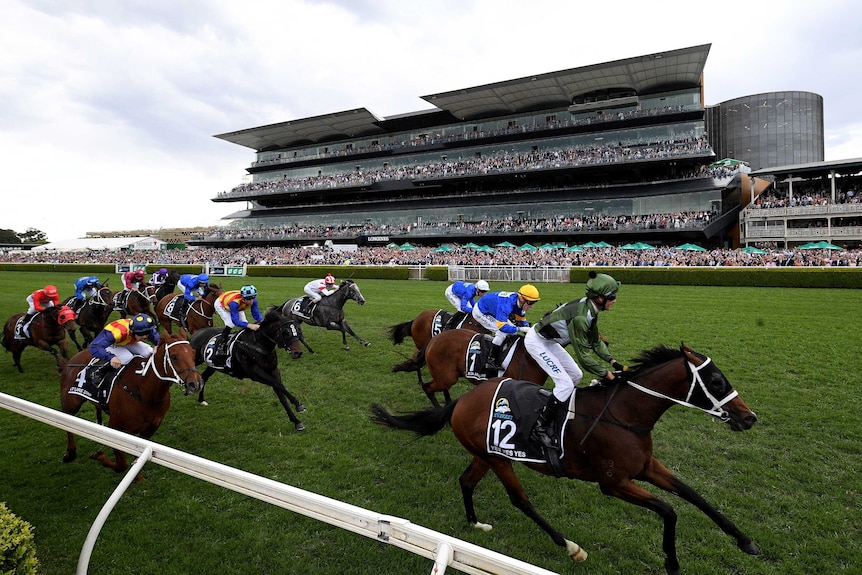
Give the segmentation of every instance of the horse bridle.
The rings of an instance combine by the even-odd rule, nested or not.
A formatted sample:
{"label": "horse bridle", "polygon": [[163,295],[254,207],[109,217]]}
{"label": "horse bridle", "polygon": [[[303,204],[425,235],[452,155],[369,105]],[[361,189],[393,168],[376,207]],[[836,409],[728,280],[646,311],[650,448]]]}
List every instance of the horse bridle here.
{"label": "horse bridle", "polygon": [[[707,390],[706,384],[701,376],[700,371],[711,363],[711,359],[707,357],[704,362],[699,365],[695,365],[690,361],[686,359],[691,377],[691,384],[689,390],[684,399],[674,398],[656,391],[647,388],[631,380],[625,381],[628,385],[642,392],[655,397],[662,398],[686,407],[690,407],[698,409],[710,415],[717,417],[724,422],[730,420],[730,414],[722,407],[729,401],[738,396],[738,392],[734,390],[726,396],[720,400]],[[691,403],[691,398],[696,389],[699,388],[705,396],[712,404],[711,408],[704,407]]]}
{"label": "horse bridle", "polygon": [[[190,345],[189,341],[182,340],[166,344],[162,364],[162,368],[164,375],[155,368],[155,352],[151,355],[140,370],[135,372],[137,375],[144,376],[152,368],[153,372],[157,378],[163,381],[169,381],[176,384],[183,384],[185,380],[183,376],[189,372],[196,370],[194,366],[185,369],[179,373],[171,361],[169,352],[170,348],[176,345]],[[169,375],[172,371],[173,376]]]}

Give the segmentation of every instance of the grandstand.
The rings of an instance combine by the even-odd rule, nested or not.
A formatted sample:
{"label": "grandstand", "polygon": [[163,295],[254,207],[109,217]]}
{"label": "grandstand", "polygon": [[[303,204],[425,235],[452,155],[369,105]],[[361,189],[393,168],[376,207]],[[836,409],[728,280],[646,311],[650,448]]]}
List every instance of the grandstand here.
{"label": "grandstand", "polygon": [[248,169],[248,181],[212,199],[217,203],[242,203],[245,207],[225,217],[234,221],[227,232],[199,234],[189,245],[238,246],[254,244],[295,245],[327,241],[365,245],[411,242],[417,245],[470,242],[480,233],[485,244],[517,237],[517,241],[581,243],[600,240],[618,244],[641,241],[659,245],[692,242],[721,248],[739,245],[738,213],[765,184],[754,184],[741,168],[722,166],[709,138],[703,94],[703,71],[710,45],[703,45],[425,96],[432,109],[383,118],[361,108],[221,134],[215,137],[255,150],[256,159]]}

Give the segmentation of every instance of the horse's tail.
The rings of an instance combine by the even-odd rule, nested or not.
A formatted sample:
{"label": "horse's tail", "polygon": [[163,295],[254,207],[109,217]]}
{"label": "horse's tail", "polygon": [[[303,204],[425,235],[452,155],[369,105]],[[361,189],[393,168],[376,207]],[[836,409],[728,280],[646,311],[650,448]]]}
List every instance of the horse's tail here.
{"label": "horse's tail", "polygon": [[411,336],[413,320],[405,322],[392,326],[389,331],[389,337],[393,344],[398,345],[402,343],[406,337]]}
{"label": "horse's tail", "polygon": [[442,406],[398,415],[391,414],[378,404],[370,405],[371,415],[371,421],[377,424],[394,429],[411,431],[421,437],[435,434],[451,423],[452,413],[457,403],[457,399]]}
{"label": "horse's tail", "polygon": [[393,365],[392,372],[413,372],[420,371],[425,364],[425,349],[423,348],[416,352],[413,356],[400,363]]}

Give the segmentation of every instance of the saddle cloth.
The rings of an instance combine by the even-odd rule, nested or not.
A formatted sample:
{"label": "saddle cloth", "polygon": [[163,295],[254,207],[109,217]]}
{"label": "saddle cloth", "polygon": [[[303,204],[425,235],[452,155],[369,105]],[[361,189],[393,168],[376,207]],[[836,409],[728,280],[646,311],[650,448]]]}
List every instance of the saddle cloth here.
{"label": "saddle cloth", "polygon": [[86,368],[81,370],[76,379],[75,385],[71,386],[67,393],[81,396],[85,399],[98,405],[106,412],[108,412],[108,405],[112,390],[120,374],[127,366],[121,366],[120,370],[112,371],[107,378],[100,381],[91,381],[87,374],[92,362]]}
{"label": "saddle cloth", "polygon": [[302,298],[297,298],[291,307],[291,313],[294,315],[303,319],[309,320],[312,318],[316,303],[308,296],[303,296]]}
{"label": "saddle cloth", "polygon": [[[486,432],[486,448],[489,453],[494,453],[515,461],[544,463],[547,459],[543,456],[541,445],[530,438],[531,431],[548,399],[550,391],[533,383],[506,378],[500,381],[493,397]],[[558,437],[562,437],[569,419],[567,410],[559,409],[554,427],[559,433]],[[569,413],[574,411],[575,393],[570,400]],[[559,457],[564,457],[564,450]]]}
{"label": "saddle cloth", "polygon": [[[465,377],[469,379],[480,381],[499,376],[499,373],[492,371],[486,371],[485,368],[487,358],[492,349],[492,336],[488,334],[481,334],[477,333],[471,339],[467,347],[465,358]],[[504,358],[501,367],[505,370],[510,362],[516,346],[520,338],[516,336],[512,337],[508,337],[503,341],[501,354]]]}

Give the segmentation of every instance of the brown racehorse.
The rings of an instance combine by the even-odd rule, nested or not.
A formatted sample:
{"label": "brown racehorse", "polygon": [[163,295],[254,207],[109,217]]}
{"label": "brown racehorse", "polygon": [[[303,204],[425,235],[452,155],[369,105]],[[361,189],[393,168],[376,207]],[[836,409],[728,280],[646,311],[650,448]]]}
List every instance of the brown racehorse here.
{"label": "brown racehorse", "polygon": [[[419,350],[414,357],[392,367],[392,372],[413,371],[419,366],[427,365],[432,379],[420,386],[435,406],[439,405],[435,393],[442,392],[447,403],[451,401],[449,390],[460,378],[466,376],[468,360],[476,354],[469,354],[470,343],[476,332],[464,329],[454,329],[445,331],[431,338],[425,347]],[[519,337],[510,360],[505,365],[504,376],[530,381],[543,386],[548,376],[527,352],[523,344],[523,339]],[[480,380],[468,379],[472,383],[478,384]]]}
{"label": "brown racehorse", "polygon": [[[108,427],[147,439],[151,438],[163,421],[171,403],[170,388],[174,383],[184,385],[186,395],[198,392],[203,386],[202,376],[195,370],[195,353],[181,329],[177,335],[163,333],[160,343],[148,359],[136,357],[119,372],[106,408],[109,414]],[[75,385],[79,372],[93,359],[87,349],[75,355],[65,366],[61,373],[61,388],[60,399],[62,412],[76,415],[86,400],[80,395],[69,393],[69,389]],[[124,472],[128,467],[126,454],[114,449],[114,462],[101,450],[90,457],[119,472]],[[77,453],[75,437],[70,431],[67,435],[67,449],[62,461],[68,463],[76,459]],[[101,407],[94,402],[100,424],[102,417]]]}
{"label": "brown racehorse", "polygon": [[[57,362],[58,371],[62,366],[60,356],[68,359],[68,348],[66,338],[68,328],[74,325],[75,313],[67,306],[54,306],[36,314],[31,321],[29,328],[30,337],[20,340],[15,338],[15,326],[19,318],[25,315],[24,313],[15,314],[8,319],[4,327],[2,342],[3,347],[12,353],[14,365],[18,368],[20,374],[24,372],[20,360],[23,350],[28,346],[37,347],[52,354]],[[59,350],[54,349],[55,344]]]}
{"label": "brown racehorse", "polygon": [[[186,322],[190,334],[200,329],[213,327],[213,316],[215,312],[214,301],[224,292],[219,284],[208,284],[206,292],[202,298],[192,303],[188,308]],[[156,309],[156,315],[163,329],[171,333],[174,320],[164,313],[166,308],[174,298],[179,298],[174,305],[180,305],[183,294],[169,294],[159,300]]]}
{"label": "brown racehorse", "polygon": [[76,323],[83,338],[83,347],[77,342],[76,329],[67,330],[70,337],[80,351],[90,343],[106,324],[109,317],[113,310],[113,294],[108,287],[102,286],[94,296],[85,302],[78,312]]}
{"label": "brown racehorse", "polygon": [[[402,344],[406,337],[411,337],[417,350],[423,349],[431,338],[446,330],[444,321],[451,317],[451,313],[444,310],[432,310],[424,310],[413,320],[395,325],[390,327],[389,336],[394,345]],[[465,329],[481,333],[488,333],[486,329],[476,321],[469,313],[461,323],[460,329]],[[419,385],[423,385],[421,369],[423,364],[419,362],[416,371]],[[418,359],[415,354],[413,360]]]}
{"label": "brown racehorse", "polygon": [[[662,518],[664,526],[662,540],[666,572],[671,575],[680,573],[676,545],[676,513],[670,505],[633,481],[645,481],[692,503],[735,540],[742,551],[752,555],[760,553],[752,540],[694,490],[678,478],[653,456],[651,431],[665,411],[676,404],[697,408],[726,422],[735,430],[747,430],[755,424],[757,418],[710,359],[682,345],[678,351],[661,346],[642,353],[631,365],[634,369],[626,381],[613,385],[577,389],[574,411],[565,429],[564,440],[565,455],[561,460],[565,477],[598,483],[603,494],[652,510]],[[373,420],[385,426],[412,431],[422,436],[434,434],[449,423],[456,437],[474,458],[459,479],[467,520],[472,526],[488,531],[492,526],[478,522],[472,495],[478,483],[490,469],[503,484],[511,502],[538,525],[575,560],[585,560],[586,553],[547,522],[532,505],[514,471],[512,461],[497,453],[490,453],[486,444],[487,428],[495,407],[491,405],[500,379],[493,379],[479,385],[445,406],[396,416],[376,405],[372,406]],[[524,463],[542,474],[553,475],[550,466],[545,463]],[[514,422],[500,419],[502,431],[513,431]]]}
{"label": "brown racehorse", "polygon": [[[131,289],[128,293],[124,306],[117,306],[115,302],[114,310],[119,312],[122,319],[128,316],[133,316],[143,312],[149,315],[153,314],[150,300],[144,292],[138,289]],[[117,292],[114,296],[115,300],[121,292]]]}

